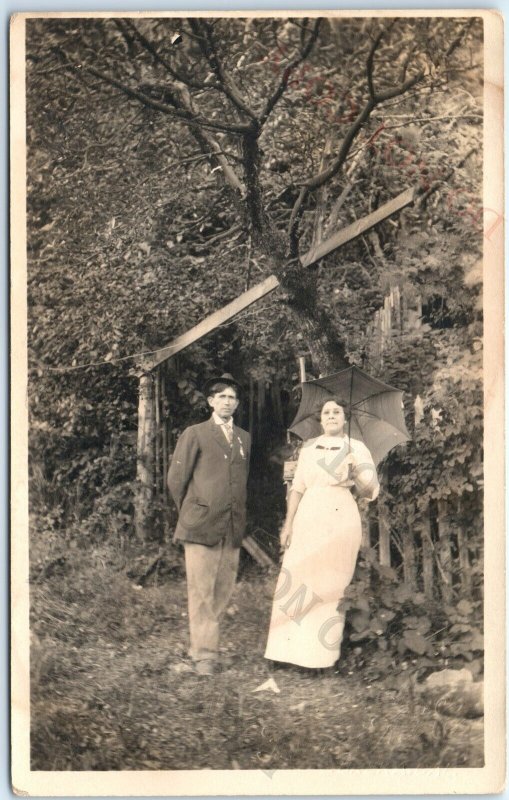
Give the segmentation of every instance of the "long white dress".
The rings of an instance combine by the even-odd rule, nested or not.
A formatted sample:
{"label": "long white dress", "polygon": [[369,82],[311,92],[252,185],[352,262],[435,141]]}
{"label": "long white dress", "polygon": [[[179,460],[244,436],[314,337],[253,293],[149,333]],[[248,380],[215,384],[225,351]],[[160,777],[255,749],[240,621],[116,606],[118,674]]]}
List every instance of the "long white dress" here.
{"label": "long white dress", "polygon": [[[375,468],[370,452],[362,442],[346,437],[324,435],[304,443],[300,453],[292,489],[303,494],[294,519],[290,546],[285,551],[280,574],[275,592],[265,658],[312,668],[328,668],[338,660],[344,625],[344,615],[338,611],[338,604],[353,576],[362,535],[360,515],[351,490],[354,484],[372,501],[378,496],[379,487]],[[345,457],[350,452],[354,466],[349,470]]]}

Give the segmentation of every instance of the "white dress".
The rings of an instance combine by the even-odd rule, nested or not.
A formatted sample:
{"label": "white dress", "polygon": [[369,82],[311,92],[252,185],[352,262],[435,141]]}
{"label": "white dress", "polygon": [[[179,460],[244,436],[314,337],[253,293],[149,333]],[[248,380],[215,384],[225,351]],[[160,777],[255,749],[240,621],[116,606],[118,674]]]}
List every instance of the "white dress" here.
{"label": "white dress", "polygon": [[[303,494],[293,522],[291,545],[285,551],[280,574],[274,596],[268,640],[265,658],[312,668],[328,668],[337,661],[344,627],[344,614],[338,612],[338,604],[353,576],[361,540],[361,522],[357,504],[350,490],[354,483],[372,501],[378,496],[379,487],[375,468],[370,452],[362,442],[346,437],[324,435],[304,443],[300,453],[292,490]],[[344,459],[349,452],[353,461],[353,475]]]}

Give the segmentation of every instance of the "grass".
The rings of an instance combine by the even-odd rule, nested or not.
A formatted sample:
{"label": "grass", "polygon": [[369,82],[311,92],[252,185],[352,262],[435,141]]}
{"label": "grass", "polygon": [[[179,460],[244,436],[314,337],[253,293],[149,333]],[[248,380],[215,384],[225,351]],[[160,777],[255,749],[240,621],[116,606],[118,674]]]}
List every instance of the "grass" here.
{"label": "grass", "polygon": [[[54,548],[49,562],[43,558],[43,542],[32,547],[31,749],[33,770],[219,769],[384,768],[483,766],[483,721],[442,717],[406,691],[390,691],[381,680],[370,685],[361,672],[349,669],[347,660],[337,673],[319,676],[291,667],[275,670],[262,658],[276,574],[264,575],[251,565],[245,565],[224,624],[222,643],[225,655],[233,657],[233,666],[210,681],[190,672],[187,656],[186,589],[180,550],[169,544],[163,560],[142,588],[138,582],[158,553],[146,547],[128,554],[105,547],[68,549]],[[281,693],[252,691],[272,675]]]}

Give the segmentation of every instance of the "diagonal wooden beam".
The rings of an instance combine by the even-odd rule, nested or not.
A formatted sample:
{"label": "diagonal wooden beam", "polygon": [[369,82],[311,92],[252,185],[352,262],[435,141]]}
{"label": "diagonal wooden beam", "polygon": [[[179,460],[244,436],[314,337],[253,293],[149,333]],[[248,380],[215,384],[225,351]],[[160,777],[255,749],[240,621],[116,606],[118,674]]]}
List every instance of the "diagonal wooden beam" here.
{"label": "diagonal wooden beam", "polygon": [[146,371],[150,370],[215,329],[255,302],[274,290],[280,285],[276,276],[272,275],[242,294],[222,308],[208,316],[195,326],[178,337],[165,347],[159,350],[153,355],[143,360],[141,368]]}
{"label": "diagonal wooden beam", "polygon": [[416,188],[409,188],[368,215],[347,226],[309,250],[302,258],[303,266],[308,267],[314,264],[319,260],[376,225],[403,208],[413,203]]}
{"label": "diagonal wooden beam", "polygon": [[[276,275],[272,275],[242,294],[222,308],[207,317],[195,326],[149,357],[144,359],[139,366],[145,371],[150,371],[158,365],[223,324],[241,311],[271,292],[279,286],[279,281]],[[339,231],[335,234],[311,249],[302,259],[303,266],[308,267],[314,264],[319,260],[376,225],[385,219],[413,202],[416,188],[409,188],[368,215]]]}

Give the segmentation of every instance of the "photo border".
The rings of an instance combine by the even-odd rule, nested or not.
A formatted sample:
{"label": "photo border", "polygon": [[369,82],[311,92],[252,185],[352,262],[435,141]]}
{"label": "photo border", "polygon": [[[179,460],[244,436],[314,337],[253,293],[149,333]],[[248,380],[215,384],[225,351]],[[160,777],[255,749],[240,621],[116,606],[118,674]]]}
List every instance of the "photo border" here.
{"label": "photo border", "polygon": [[11,23],[10,104],[11,162],[11,449],[11,582],[12,778],[16,793],[46,796],[97,796],[205,796],[210,794],[235,795],[313,795],[495,793],[503,790],[505,767],[505,646],[505,581],[504,496],[504,414],[504,308],[503,223],[484,242],[484,310],[485,496],[485,764],[484,768],[344,770],[277,770],[270,776],[261,770],[93,771],[30,771],[29,748],[30,711],[29,707],[28,474],[28,452],[26,254],[25,37],[25,20],[44,17],[98,17],[267,16],[271,17],[332,15],[336,17],[431,16],[481,16],[485,27],[484,154],[483,206],[503,216],[503,61],[502,52],[503,20],[499,13],[480,9],[416,10],[293,11],[267,9],[259,12],[245,11],[98,11],[26,12],[14,15]]}

